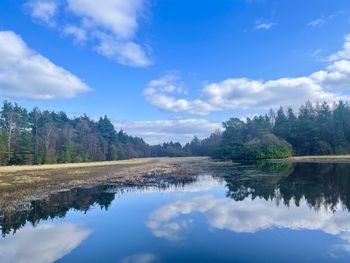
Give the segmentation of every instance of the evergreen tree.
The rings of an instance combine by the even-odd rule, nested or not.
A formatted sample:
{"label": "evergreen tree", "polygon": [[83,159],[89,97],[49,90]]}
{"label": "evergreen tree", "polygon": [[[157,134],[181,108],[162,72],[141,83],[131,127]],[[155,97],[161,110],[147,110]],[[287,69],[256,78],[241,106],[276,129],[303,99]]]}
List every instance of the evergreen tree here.
{"label": "evergreen tree", "polygon": [[282,138],[287,138],[289,134],[290,130],[290,129],[287,117],[284,112],[283,108],[281,107],[280,107],[277,112],[276,118],[275,121],[275,125],[273,129],[275,135]]}
{"label": "evergreen tree", "polygon": [[281,106],[275,114],[271,109],[268,115],[262,115],[246,119],[232,118],[223,123],[223,132],[217,131],[211,134],[208,138],[199,139],[196,135],[192,141],[183,146],[179,143],[170,141],[159,145],[148,145],[142,138],[129,136],[122,130],[116,131],[115,127],[107,116],[102,117],[96,122],[85,115],[75,118],[69,118],[64,112],[42,111],[36,108],[29,112],[15,103],[4,101],[0,113],[0,165],[17,164],[26,164],[61,163],[110,160],[155,156],[211,156],[223,159],[249,159],[282,158],[290,156],[292,152],[296,155],[346,154],[350,153],[350,107],[348,103],[340,101],[330,107],[326,102],[315,105],[309,102],[301,106],[297,114],[290,108],[285,112]]}

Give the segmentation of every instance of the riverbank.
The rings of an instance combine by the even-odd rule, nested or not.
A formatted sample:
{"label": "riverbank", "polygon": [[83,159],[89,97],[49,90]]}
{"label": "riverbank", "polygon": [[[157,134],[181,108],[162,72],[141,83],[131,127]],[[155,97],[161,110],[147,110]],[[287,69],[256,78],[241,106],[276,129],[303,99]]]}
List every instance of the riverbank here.
{"label": "riverbank", "polygon": [[137,158],[135,159],[124,160],[112,161],[95,162],[73,163],[55,164],[33,165],[26,165],[4,166],[0,166],[0,176],[2,174],[29,171],[52,170],[81,168],[102,167],[110,166],[131,165],[135,165],[155,162],[160,158]]}
{"label": "riverbank", "polygon": [[174,179],[179,180],[186,180],[199,173],[208,163],[208,157],[186,157],[182,158],[144,158],[128,160],[108,162],[92,163],[66,164],[61,164],[34,166],[12,166],[0,168],[0,208],[16,203],[27,201],[33,198],[38,198],[50,193],[72,188],[103,184],[142,185],[159,182],[163,180],[170,180]]}
{"label": "riverbank", "polygon": [[298,156],[287,158],[286,160],[297,163],[350,163],[350,155],[328,155],[326,156]]}

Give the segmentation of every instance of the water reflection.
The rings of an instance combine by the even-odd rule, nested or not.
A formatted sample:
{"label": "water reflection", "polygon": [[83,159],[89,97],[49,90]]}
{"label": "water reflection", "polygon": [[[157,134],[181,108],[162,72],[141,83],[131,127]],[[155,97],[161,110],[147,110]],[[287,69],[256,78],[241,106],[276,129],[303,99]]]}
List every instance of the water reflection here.
{"label": "water reflection", "polygon": [[265,163],[262,168],[259,166],[239,166],[230,173],[223,175],[227,183],[228,191],[227,195],[237,201],[242,200],[248,197],[254,199],[258,197],[268,200],[274,200],[278,203],[282,203],[288,206],[293,203],[298,207],[300,203],[304,198],[309,206],[317,210],[322,207],[326,207],[335,210],[339,205],[350,211],[350,164],[338,164],[312,163],[298,164],[294,165],[292,169],[287,165],[280,164],[278,172],[272,173],[261,173],[269,165]]}
{"label": "water reflection", "polygon": [[32,263],[46,263],[53,262],[68,254],[90,235],[91,231],[87,229],[81,228],[73,224],[41,224],[34,228],[29,226],[24,227],[15,235],[10,235],[5,238],[0,239],[0,262]]}
{"label": "water reflection", "polygon": [[12,232],[14,233],[28,223],[34,226],[43,221],[56,218],[64,218],[69,211],[73,210],[84,213],[87,213],[92,207],[97,206],[107,211],[109,207],[112,203],[116,196],[121,196],[128,193],[137,193],[168,192],[201,192],[224,186],[224,180],[214,180],[211,176],[207,175],[201,177],[196,180],[182,180],[178,182],[170,181],[163,181],[146,186],[129,186],[107,185],[98,186],[87,188],[79,188],[52,194],[43,199],[34,200],[24,206],[17,207],[6,210],[0,210],[0,227],[3,237]]}
{"label": "water reflection", "polygon": [[316,230],[338,237],[347,243],[335,246],[334,248],[341,248],[350,252],[350,216],[349,212],[350,182],[350,164],[298,164],[294,165],[282,163],[247,164],[234,166],[219,175],[224,178],[228,189],[226,196],[234,200],[223,198],[218,198],[212,195],[202,195],[169,203],[150,213],[146,224],[154,236],[174,241],[183,239],[182,233],[191,224],[195,224],[192,215],[197,213],[204,215],[209,226],[215,229],[232,231],[236,233],[255,233],[263,230],[279,228],[294,230]]}
{"label": "water reflection", "polygon": [[99,186],[95,187],[82,189],[75,189],[50,195],[46,198],[41,200],[34,200],[25,206],[18,209],[11,208],[10,210],[0,211],[0,222],[2,235],[5,236],[12,232],[14,233],[28,223],[34,226],[39,224],[42,221],[55,218],[64,218],[68,211],[72,209],[85,213],[94,205],[98,205],[103,209],[107,209],[114,199],[114,193],[110,193],[106,190],[110,188],[109,186]]}
{"label": "water reflection", "polygon": [[[53,262],[61,258],[61,262],[95,262],[100,259],[104,262],[175,262],[168,259],[176,255],[179,262],[193,262],[193,255],[203,255],[207,254],[213,258],[202,256],[200,262],[219,262],[217,254],[207,252],[214,247],[228,253],[220,255],[222,261],[231,262],[236,260],[231,249],[239,245],[243,236],[250,236],[249,242],[255,242],[253,238],[263,232],[274,233],[285,230],[286,240],[294,244],[291,232],[301,233],[301,238],[310,233],[310,240],[315,241],[322,238],[327,244],[328,255],[336,256],[341,252],[350,251],[350,164],[311,164],[259,163],[216,167],[210,174],[179,181],[156,181],[142,187],[110,185],[78,189],[52,194],[41,200],[34,200],[24,208],[0,210],[0,225],[3,236],[0,240],[0,262]],[[236,254],[245,249],[250,251],[238,261],[246,261],[255,252],[260,254],[259,245],[273,243],[270,235],[255,247],[237,248]],[[282,246],[268,253],[280,253],[280,262],[286,259]],[[319,255],[316,248],[316,252],[309,252],[312,257],[325,259],[324,255]],[[77,221],[72,220],[71,215],[87,214]],[[71,253],[76,247],[79,253]],[[197,249],[196,253],[191,254],[193,249]],[[270,248],[264,247],[264,252]],[[238,239],[232,238],[239,235]]]}
{"label": "water reflection", "polygon": [[229,230],[238,233],[255,233],[262,230],[277,228],[284,228],[294,230],[319,230],[325,233],[333,235],[337,235],[348,243],[344,248],[350,251],[350,217],[348,212],[337,207],[333,213],[323,207],[316,211],[311,209],[305,200],[300,201],[299,206],[293,205],[288,207],[284,205],[277,207],[275,203],[267,201],[261,198],[252,199],[248,199],[238,202],[234,202],[225,198],[217,198],[211,195],[204,195],[167,204],[156,210],[151,213],[146,224],[155,236],[165,238],[171,240],[179,240],[182,231],[190,224],[194,223],[190,216],[194,213],[201,213],[205,216],[210,227],[222,230]]}

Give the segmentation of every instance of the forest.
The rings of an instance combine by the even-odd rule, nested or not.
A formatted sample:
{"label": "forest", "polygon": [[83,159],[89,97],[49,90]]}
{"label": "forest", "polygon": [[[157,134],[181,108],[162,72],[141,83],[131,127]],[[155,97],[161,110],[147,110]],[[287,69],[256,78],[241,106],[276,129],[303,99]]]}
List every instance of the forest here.
{"label": "forest", "polygon": [[29,111],[15,103],[4,101],[0,113],[0,165],[27,164],[42,164],[115,160],[143,157],[184,156],[209,156],[219,159],[229,160],[238,159],[258,159],[285,158],[291,156],[345,154],[350,153],[350,105],[342,101],[330,105],[325,102],[320,104],[314,104],[307,102],[296,111],[291,108],[286,109],[280,108],[276,111],[270,110],[268,114],[243,119],[233,118],[223,123],[223,131],[217,130],[207,138],[201,140],[195,136],[192,141],[183,146],[178,142],[168,142],[158,145],[149,145],[142,138],[130,136],[122,130],[118,131],[107,116],[101,117],[97,122],[85,115],[71,118],[63,112],[42,111],[37,108]]}
{"label": "forest", "polygon": [[116,131],[115,127],[107,116],[101,117],[97,122],[85,115],[73,118],[69,118],[64,112],[42,111],[37,108],[29,111],[15,103],[4,101],[0,114],[0,165],[43,164],[99,161],[116,160],[142,157],[161,156],[177,156],[181,155],[179,149],[182,151],[181,143],[164,143],[163,145],[153,146],[146,144],[142,138],[135,137],[127,135],[123,130]]}
{"label": "forest", "polygon": [[307,102],[296,111],[291,108],[285,110],[281,106],[276,112],[272,110],[267,114],[244,119],[232,118],[223,124],[224,131],[221,134],[217,132],[213,134],[208,138],[199,142],[191,142],[196,143],[199,155],[209,155],[217,158],[229,160],[232,159],[260,159],[283,158],[294,156],[350,154],[350,105],[344,101],[339,101],[331,105],[325,102],[313,104],[311,102]]}

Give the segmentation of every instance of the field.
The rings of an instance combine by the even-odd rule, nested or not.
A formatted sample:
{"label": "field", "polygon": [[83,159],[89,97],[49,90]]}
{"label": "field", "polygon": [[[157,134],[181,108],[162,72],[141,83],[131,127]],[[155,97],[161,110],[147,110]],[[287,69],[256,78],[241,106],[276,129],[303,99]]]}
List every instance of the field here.
{"label": "field", "polygon": [[10,173],[26,171],[30,171],[51,170],[68,169],[81,168],[102,167],[111,166],[115,166],[134,165],[143,164],[155,162],[159,159],[153,158],[138,158],[136,159],[123,160],[113,161],[95,162],[75,163],[54,164],[36,165],[9,166],[0,167],[0,176],[4,173]]}
{"label": "field", "polygon": [[164,180],[181,179],[186,180],[195,174],[200,172],[205,165],[208,164],[208,158],[202,157],[188,157],[186,158],[144,158],[128,160],[107,162],[80,163],[68,164],[60,164],[33,166],[16,166],[0,167],[0,208],[5,205],[10,206],[15,203],[24,202],[32,198],[42,197],[49,193],[60,191],[77,187],[85,187],[100,184],[137,185],[142,186],[151,183],[156,183]]}

